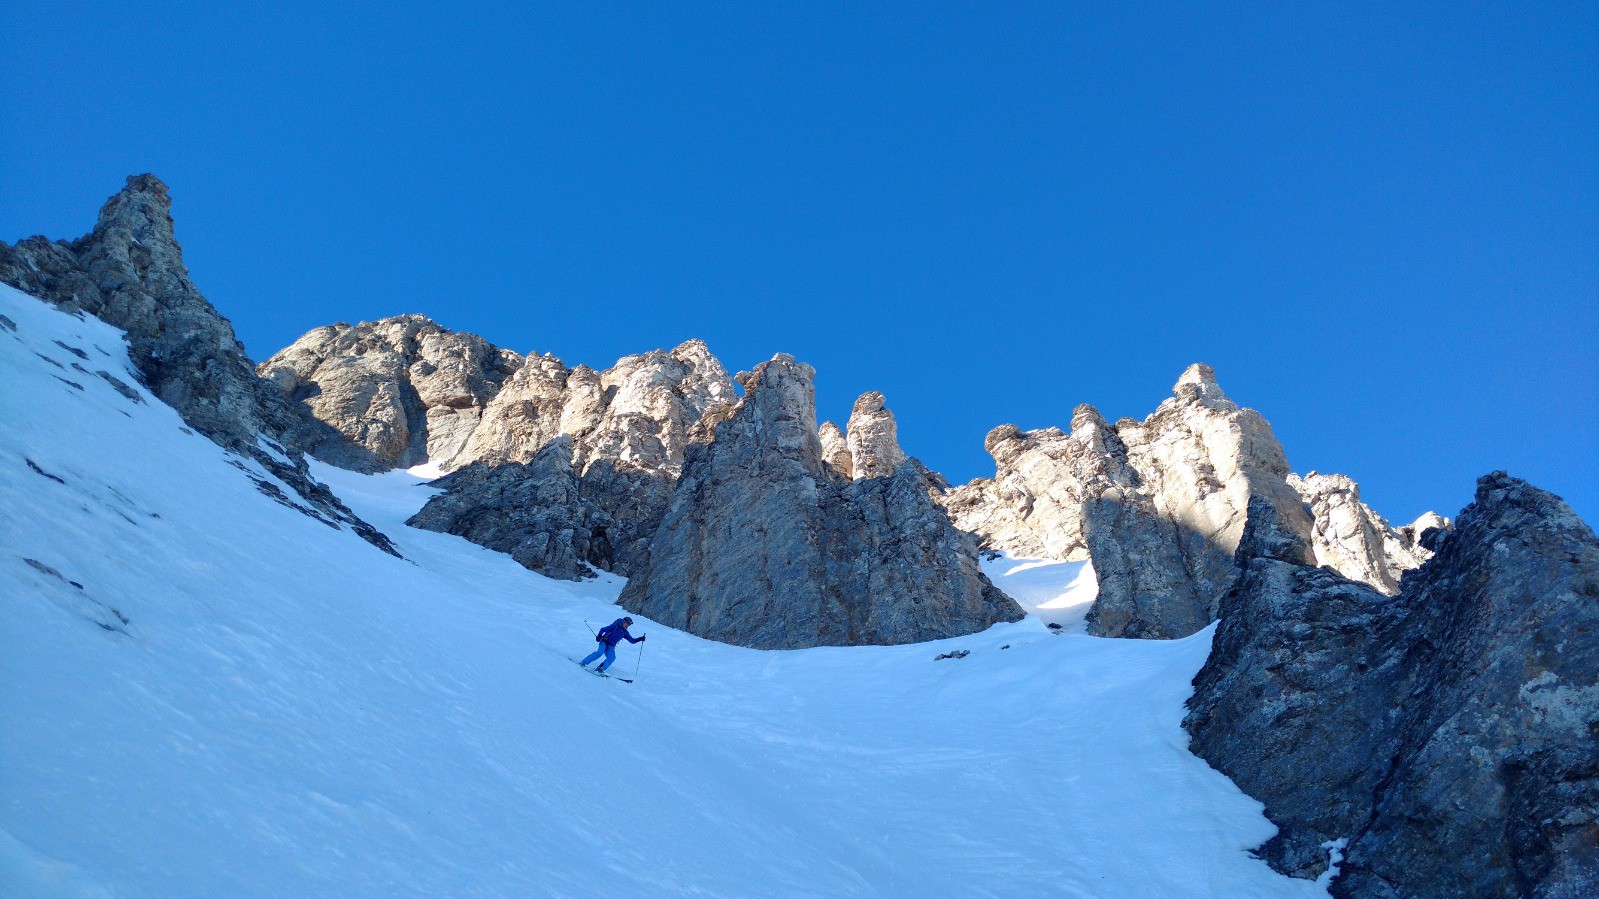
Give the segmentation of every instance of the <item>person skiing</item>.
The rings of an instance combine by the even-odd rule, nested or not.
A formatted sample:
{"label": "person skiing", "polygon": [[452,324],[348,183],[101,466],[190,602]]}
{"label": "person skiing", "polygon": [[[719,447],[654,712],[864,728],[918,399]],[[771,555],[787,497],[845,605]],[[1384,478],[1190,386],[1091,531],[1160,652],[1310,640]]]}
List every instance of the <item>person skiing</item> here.
{"label": "person skiing", "polygon": [[584,668],[603,655],[605,660],[595,670],[603,675],[615,659],[615,647],[623,638],[632,643],[639,643],[647,640],[647,635],[641,635],[635,639],[626,629],[634,623],[632,617],[623,617],[600,629],[596,636],[599,646],[595,651],[579,663]]}

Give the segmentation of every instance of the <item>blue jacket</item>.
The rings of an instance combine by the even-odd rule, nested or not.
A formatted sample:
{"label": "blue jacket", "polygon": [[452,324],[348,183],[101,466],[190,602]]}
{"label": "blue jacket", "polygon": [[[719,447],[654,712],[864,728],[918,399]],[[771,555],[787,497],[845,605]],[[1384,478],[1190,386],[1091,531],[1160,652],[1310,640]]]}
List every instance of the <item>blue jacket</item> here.
{"label": "blue jacket", "polygon": [[607,646],[614,646],[624,638],[631,643],[640,642],[643,638],[634,638],[628,631],[622,619],[618,619],[614,622],[600,629],[596,638]]}

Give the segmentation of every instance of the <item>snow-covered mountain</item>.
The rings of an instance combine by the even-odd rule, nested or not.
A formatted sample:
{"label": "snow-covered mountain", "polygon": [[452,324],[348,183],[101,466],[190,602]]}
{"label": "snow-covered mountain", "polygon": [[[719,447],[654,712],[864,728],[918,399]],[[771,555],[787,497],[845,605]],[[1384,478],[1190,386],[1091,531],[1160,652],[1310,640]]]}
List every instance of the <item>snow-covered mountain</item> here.
{"label": "snow-covered mountain", "polygon": [[[1080,405],[1068,430],[998,427],[987,437],[997,476],[952,489],[902,448],[884,396],[863,394],[846,428],[816,423],[812,369],[786,354],[733,379],[701,342],[627,357],[605,372],[515,353],[415,316],[319,328],[256,368],[183,268],[165,184],[137,175],[82,239],[1,247],[0,296],[0,883],[4,895],[577,895],[1148,895],[1583,896],[1599,893],[1599,539],[1557,498],[1502,473],[1487,475],[1456,526],[1436,514],[1395,530],[1339,475],[1294,476],[1264,417],[1225,396],[1208,366],[1192,366],[1149,419],[1111,422]],[[594,678],[571,664],[622,604],[652,637],[631,661],[637,684]]]}
{"label": "snow-covered mountain", "polygon": [[771,652],[732,647],[640,621],[650,640],[618,663],[635,685],[586,675],[569,660],[594,645],[587,628],[616,618],[620,579],[551,580],[459,538],[403,525],[435,491],[404,471],[366,476],[317,464],[313,473],[397,545],[401,559],[283,500],[294,492],[251,459],[198,435],[136,379],[121,332],[0,286],[0,714],[0,894],[11,896],[400,896],[669,895],[1318,896],[1321,887],[1277,874],[1247,851],[1273,833],[1258,804],[1188,751],[1180,723],[1189,680],[1208,654],[1209,633],[1178,641],[1120,641],[1051,633],[1036,617],[935,644]]}

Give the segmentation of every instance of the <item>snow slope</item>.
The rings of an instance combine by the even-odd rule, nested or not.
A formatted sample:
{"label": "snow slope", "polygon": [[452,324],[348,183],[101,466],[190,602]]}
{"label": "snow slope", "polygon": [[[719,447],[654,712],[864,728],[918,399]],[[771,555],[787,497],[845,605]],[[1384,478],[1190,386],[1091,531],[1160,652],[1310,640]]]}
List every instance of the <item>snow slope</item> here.
{"label": "snow slope", "polygon": [[1008,594],[1028,612],[1047,624],[1059,624],[1065,632],[1083,634],[1086,630],[1086,615],[1098,593],[1097,579],[1091,561],[1072,562],[1044,559],[1013,558],[1000,553],[997,558],[983,560],[982,567],[993,583]]}
{"label": "snow slope", "polygon": [[[856,895],[1065,896],[1313,896],[1323,888],[1278,876],[1245,851],[1273,833],[1258,804],[1186,751],[1180,709],[1211,635],[1163,643],[1051,635],[1037,619],[934,645],[771,652],[728,647],[650,625],[637,684],[583,674],[567,659],[593,646],[585,626],[614,619],[618,580],[572,584],[544,579],[463,540],[402,525],[430,489],[405,472],[367,477],[322,467],[319,476],[403,549],[403,561],[270,499],[215,444],[186,431],[176,414],[135,385],[118,332],[0,287],[0,777],[0,896],[823,896]],[[130,401],[96,370],[133,385]],[[639,660],[625,644],[618,665],[630,672]],[[934,661],[936,653],[969,648],[966,659]]]}

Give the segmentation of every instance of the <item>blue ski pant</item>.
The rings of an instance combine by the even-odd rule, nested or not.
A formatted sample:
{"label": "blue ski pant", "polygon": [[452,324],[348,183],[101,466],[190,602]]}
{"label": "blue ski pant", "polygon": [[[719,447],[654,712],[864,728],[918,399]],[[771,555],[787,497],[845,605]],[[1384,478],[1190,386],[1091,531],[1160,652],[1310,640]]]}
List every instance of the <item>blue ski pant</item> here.
{"label": "blue ski pant", "polygon": [[579,663],[586,668],[592,662],[599,658],[603,655],[605,659],[604,663],[600,665],[598,670],[606,670],[615,660],[615,650],[614,646],[608,645],[603,645]]}

